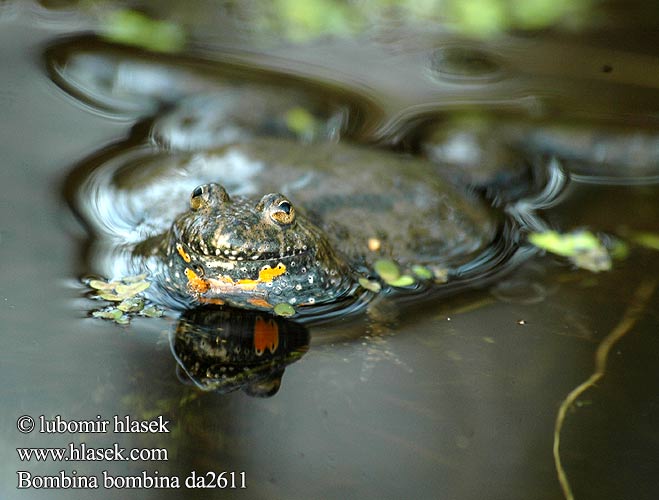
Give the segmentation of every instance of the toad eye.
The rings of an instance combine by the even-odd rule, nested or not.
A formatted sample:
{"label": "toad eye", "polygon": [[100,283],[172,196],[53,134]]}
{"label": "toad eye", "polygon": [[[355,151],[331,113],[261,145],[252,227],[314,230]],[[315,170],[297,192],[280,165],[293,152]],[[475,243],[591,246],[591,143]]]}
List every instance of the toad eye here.
{"label": "toad eye", "polygon": [[231,201],[224,187],[218,184],[211,183],[198,186],[193,190],[190,200],[190,208],[194,211],[207,207],[221,203],[225,203]]}
{"label": "toad eye", "polygon": [[273,220],[279,224],[283,225],[287,225],[292,223],[295,219],[295,211],[293,207],[290,202],[286,200],[282,200],[274,206],[270,216]]}
{"label": "toad eye", "polygon": [[291,203],[285,200],[284,200],[278,204],[278,209],[281,211],[285,212],[286,214],[290,214],[293,209]]}
{"label": "toad eye", "polygon": [[255,208],[271,221],[281,226],[289,225],[294,223],[296,216],[296,212],[291,202],[282,195],[278,193],[272,193],[264,196]]}

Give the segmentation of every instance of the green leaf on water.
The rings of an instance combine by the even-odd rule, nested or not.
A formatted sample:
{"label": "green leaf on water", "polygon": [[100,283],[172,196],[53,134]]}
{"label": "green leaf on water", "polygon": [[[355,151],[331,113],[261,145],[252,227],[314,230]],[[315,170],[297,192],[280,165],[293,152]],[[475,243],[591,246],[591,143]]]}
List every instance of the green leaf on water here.
{"label": "green leaf on water", "polygon": [[99,310],[92,312],[92,317],[99,318],[113,321],[118,324],[123,325],[129,324],[130,318],[126,315],[120,310],[116,308],[111,308],[107,309]]}
{"label": "green leaf on water", "polygon": [[390,282],[394,281],[400,277],[400,271],[398,265],[394,261],[386,259],[380,259],[374,262],[374,270],[386,283],[391,284]]}
{"label": "green leaf on water", "polygon": [[127,315],[123,315],[115,319],[115,323],[122,325],[126,325],[130,323],[130,317],[127,316]]}
{"label": "green leaf on water", "polygon": [[407,287],[412,285],[416,283],[415,279],[412,276],[408,275],[401,275],[401,276],[394,280],[386,282],[390,285],[396,287]]}
{"label": "green leaf on water", "polygon": [[140,282],[144,282],[146,280],[147,274],[141,274],[139,275],[123,277],[121,280],[123,283],[128,284]]}
{"label": "green leaf on water", "polygon": [[359,283],[364,289],[377,293],[381,291],[381,285],[380,283],[376,281],[372,281],[364,277],[360,277],[358,280]]}
{"label": "green leaf on water", "polygon": [[131,297],[149,288],[150,284],[151,283],[143,281],[129,284],[125,284],[119,283],[115,288],[116,294],[125,298]]}
{"label": "green leaf on water", "polygon": [[538,233],[530,233],[528,237],[529,242],[535,246],[555,254],[568,257],[575,256],[577,253],[595,249],[602,248],[602,244],[596,236],[590,232],[585,231],[578,231],[562,234],[555,231],[549,231]]}
{"label": "green leaf on water", "polygon": [[124,312],[138,312],[143,310],[144,306],[144,299],[137,297],[130,297],[123,300],[117,307],[120,310]]}
{"label": "green leaf on water", "polygon": [[121,302],[126,297],[123,295],[119,295],[115,293],[112,291],[103,291],[98,294],[100,298],[109,301]]}
{"label": "green leaf on water", "polygon": [[569,260],[578,267],[593,272],[606,271],[610,270],[612,266],[611,257],[606,249],[602,247],[581,252],[577,252],[574,256],[570,256]]}
{"label": "green leaf on water", "polygon": [[429,269],[423,266],[419,265],[414,265],[411,269],[414,274],[419,277],[419,278],[428,280],[433,278],[434,276],[433,272]]}
{"label": "green leaf on water", "polygon": [[548,231],[540,233],[531,233],[528,238],[531,243],[537,247],[558,255],[566,257],[578,267],[595,272],[611,269],[611,257],[608,251],[597,237],[593,233],[583,230],[562,234],[555,231]]}
{"label": "green leaf on water", "polygon": [[290,304],[286,303],[280,303],[274,306],[274,313],[279,316],[286,317],[290,317],[294,315],[296,311]]}
{"label": "green leaf on water", "polygon": [[116,286],[116,282],[108,282],[100,280],[90,280],[88,284],[92,288],[96,289],[97,290],[110,290],[108,291],[114,290],[115,286]]}
{"label": "green leaf on water", "polygon": [[103,299],[109,301],[120,302],[128,298],[133,297],[146,289],[150,286],[149,282],[145,281],[146,275],[140,275],[124,278],[120,281],[112,281],[108,282],[101,280],[90,280],[89,286],[98,291],[98,296]]}
{"label": "green leaf on water", "polygon": [[93,311],[92,314],[93,317],[111,320],[116,320],[122,316],[122,311],[114,308],[107,310],[101,310]]}
{"label": "green leaf on water", "polygon": [[163,310],[154,305],[149,305],[140,311],[140,313],[144,316],[153,318],[158,317],[162,317],[164,313]]}

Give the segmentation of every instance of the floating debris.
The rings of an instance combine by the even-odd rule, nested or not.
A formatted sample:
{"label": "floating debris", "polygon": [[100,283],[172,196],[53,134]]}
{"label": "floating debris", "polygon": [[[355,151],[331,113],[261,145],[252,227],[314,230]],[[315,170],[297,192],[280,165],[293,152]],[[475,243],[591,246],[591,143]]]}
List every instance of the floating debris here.
{"label": "floating debris", "polygon": [[314,136],[318,126],[317,119],[306,109],[300,106],[289,109],[285,116],[285,120],[287,128],[296,135],[300,137],[306,137],[310,138]]}
{"label": "floating debris", "polygon": [[608,251],[599,238],[589,231],[581,230],[563,234],[553,231],[548,231],[540,233],[530,233],[528,237],[529,242],[537,247],[558,255],[566,257],[576,266],[593,272],[597,272],[611,269],[611,257]]}
{"label": "floating debris", "polygon": [[380,250],[382,245],[381,239],[373,237],[369,237],[367,241],[367,246],[370,252],[376,252]]}
{"label": "floating debris", "polygon": [[434,272],[429,269],[423,266],[419,265],[416,265],[412,266],[411,271],[417,276],[422,279],[424,279],[429,280],[434,278]]}
{"label": "floating debris", "polygon": [[[402,274],[397,263],[388,259],[380,259],[374,262],[374,270],[386,284],[395,287],[406,287],[414,285],[417,281],[414,277],[408,274]],[[420,268],[422,266],[416,266]]]}
{"label": "floating debris", "polygon": [[87,284],[93,289],[98,290],[98,296],[104,300],[121,302],[128,298],[133,297],[149,288],[150,283],[146,281],[146,275],[138,275],[124,278],[118,281],[112,281],[92,280]]}
{"label": "floating debris", "polygon": [[444,283],[448,282],[448,277],[449,271],[448,269],[443,267],[433,266],[431,269],[434,276],[434,279],[436,283]]}
{"label": "floating debris", "polygon": [[140,315],[147,317],[153,318],[162,317],[164,313],[164,311],[158,307],[152,304],[153,305],[149,305],[140,311]]}
{"label": "floating debris", "polygon": [[406,274],[400,276],[396,279],[388,282],[389,285],[396,287],[406,287],[414,285],[417,281],[411,276]]}
{"label": "floating debris", "polygon": [[611,257],[606,248],[602,247],[598,248],[595,248],[591,250],[580,252],[568,259],[579,268],[585,269],[593,272],[606,271],[610,270],[612,266]]}
{"label": "floating debris", "polygon": [[145,301],[139,297],[129,297],[131,298],[124,299],[117,307],[118,310],[129,313],[134,312],[138,312],[143,310]]}
{"label": "floating debris", "polygon": [[92,311],[92,317],[99,318],[113,321],[118,324],[123,325],[127,325],[130,321],[130,317],[118,309],[110,306],[110,307],[104,309]]}
{"label": "floating debris", "polygon": [[92,317],[110,320],[121,325],[127,325],[134,316],[138,315],[148,317],[160,317],[164,314],[163,310],[138,295],[148,289],[150,285],[146,280],[146,274],[136,275],[113,281],[106,281],[95,279],[89,281],[88,285],[97,292],[96,298],[112,302],[118,302],[118,305],[111,305],[104,308],[92,311]]}
{"label": "floating debris", "polygon": [[370,280],[364,277],[360,277],[358,280],[359,283],[363,288],[372,292],[377,293],[381,291],[381,285],[379,282]]}

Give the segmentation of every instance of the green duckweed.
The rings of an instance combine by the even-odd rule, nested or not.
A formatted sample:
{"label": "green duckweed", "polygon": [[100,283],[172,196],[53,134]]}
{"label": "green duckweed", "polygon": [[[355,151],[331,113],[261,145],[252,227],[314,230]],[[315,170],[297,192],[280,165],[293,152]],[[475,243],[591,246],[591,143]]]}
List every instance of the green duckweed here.
{"label": "green duckweed", "polygon": [[364,277],[360,277],[358,281],[361,286],[365,289],[375,293],[377,293],[381,291],[381,285],[379,282],[370,280]]}
{"label": "green duckweed", "polygon": [[410,275],[405,274],[400,276],[396,279],[388,282],[389,285],[396,287],[406,287],[414,285],[417,281]]}
{"label": "green duckweed", "polygon": [[287,303],[280,303],[274,306],[274,313],[279,316],[284,317],[289,317],[294,316],[296,312],[293,306]]}
{"label": "green duckweed", "polygon": [[398,266],[394,261],[386,259],[380,259],[375,262],[373,267],[375,271],[380,277],[384,281],[388,284],[398,279],[400,275],[400,270]]}

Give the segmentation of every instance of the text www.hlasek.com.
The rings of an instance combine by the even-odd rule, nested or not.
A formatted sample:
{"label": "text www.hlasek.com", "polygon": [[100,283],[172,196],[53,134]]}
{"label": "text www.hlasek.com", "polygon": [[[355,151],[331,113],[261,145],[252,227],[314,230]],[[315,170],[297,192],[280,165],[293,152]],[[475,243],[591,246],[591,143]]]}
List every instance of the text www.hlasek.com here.
{"label": "text www.hlasek.com", "polygon": [[168,461],[168,456],[167,449],[163,448],[134,448],[129,450],[119,447],[117,443],[108,448],[95,448],[89,447],[84,443],[69,443],[65,448],[17,448],[16,450],[20,461],[45,461],[49,460],[56,461],[73,461],[77,462],[84,461]]}

